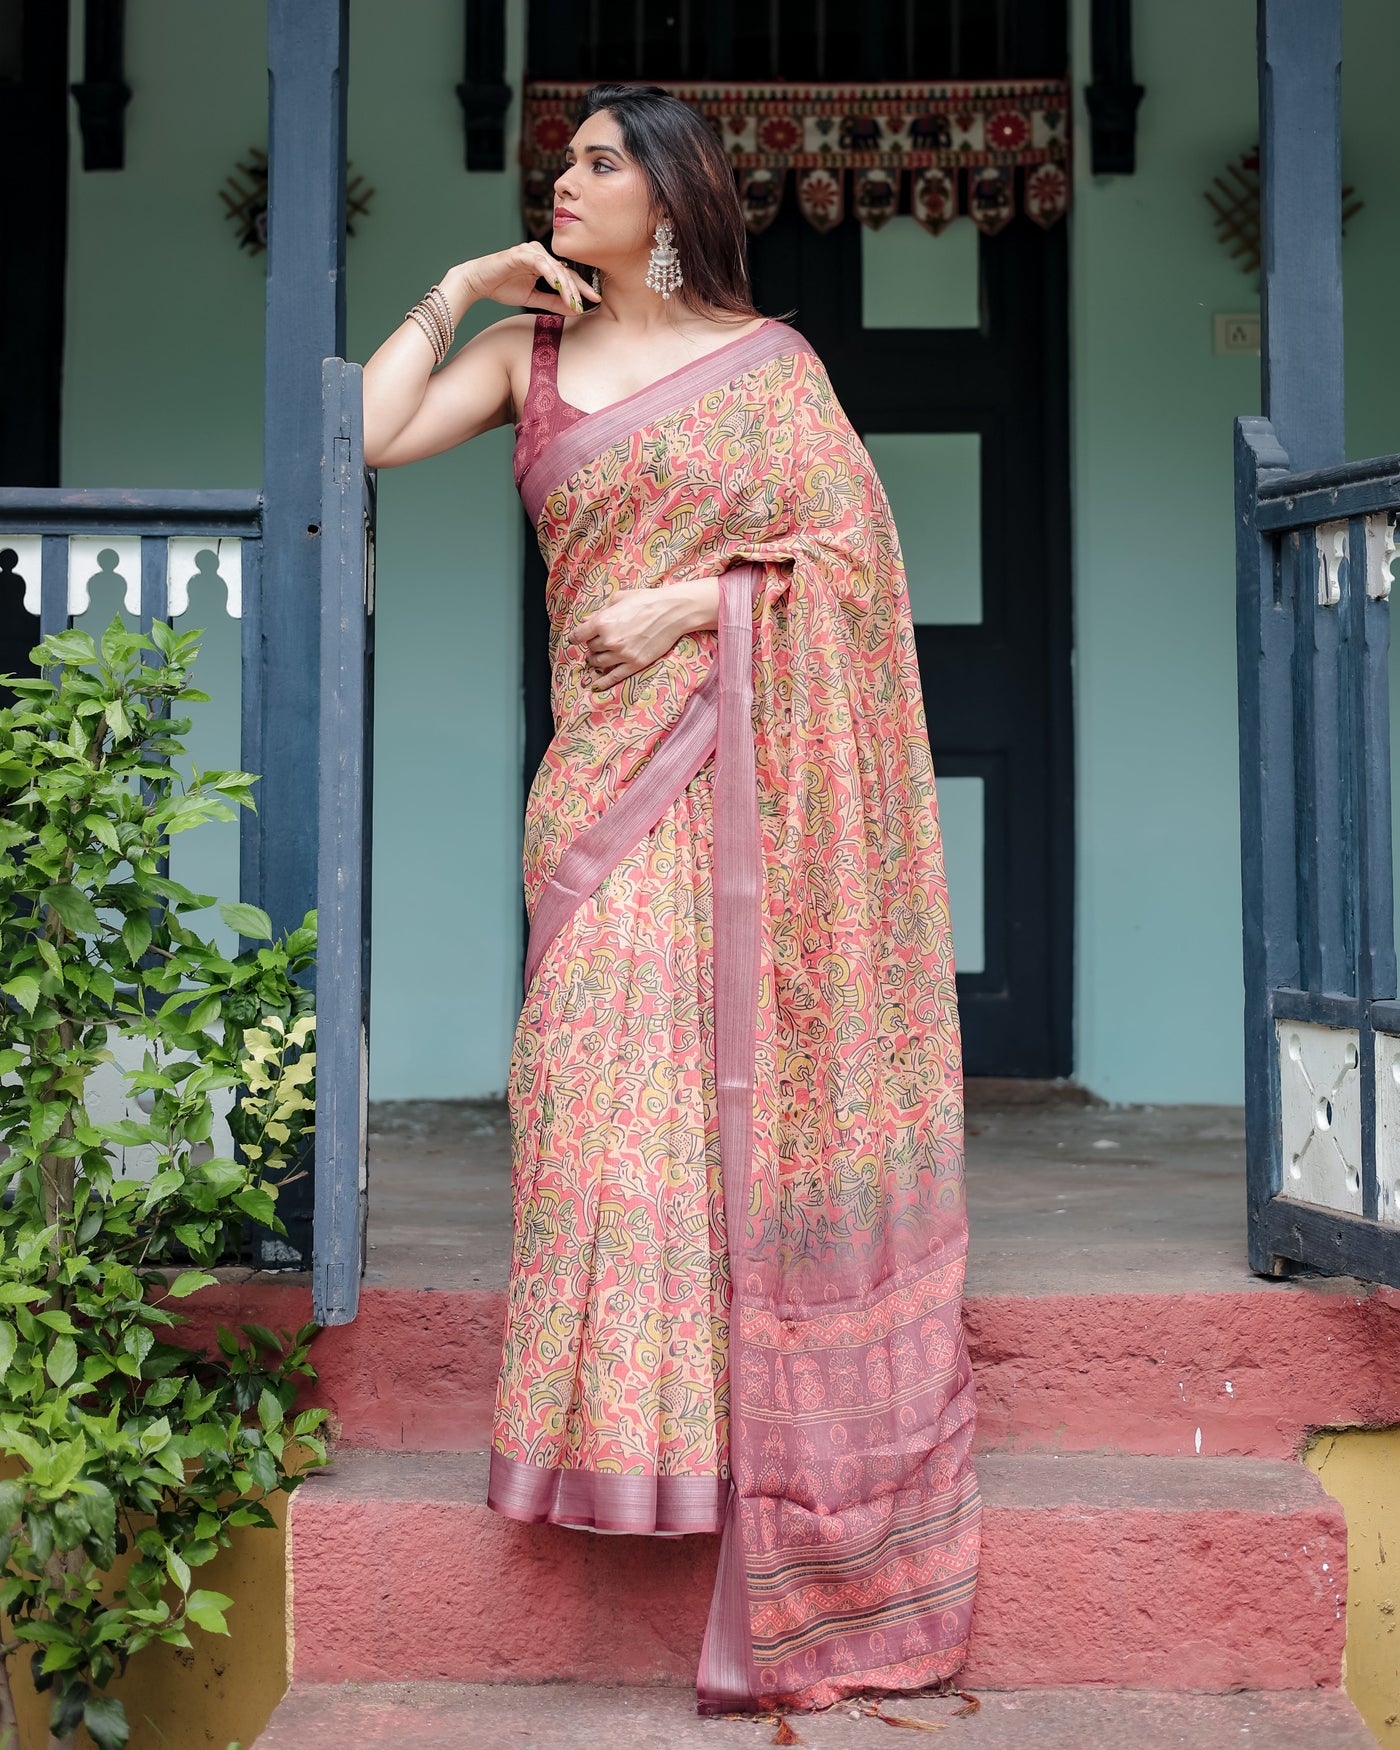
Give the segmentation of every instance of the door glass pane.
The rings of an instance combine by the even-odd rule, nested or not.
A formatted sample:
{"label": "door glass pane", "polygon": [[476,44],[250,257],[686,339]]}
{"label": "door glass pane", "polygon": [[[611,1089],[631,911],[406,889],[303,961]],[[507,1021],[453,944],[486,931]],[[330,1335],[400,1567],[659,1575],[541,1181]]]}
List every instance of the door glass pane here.
{"label": "door glass pane", "polygon": [[877,230],[861,224],[862,284],[862,321],[865,328],[979,328],[979,230],[966,216],[952,221],[936,238],[908,214],[894,216]]}
{"label": "door glass pane", "polygon": [[985,971],[984,904],[985,782],[981,776],[939,776],[935,757],[935,783],[952,922],[955,971],[969,974]]}
{"label": "door glass pane", "polygon": [[981,495],[980,433],[866,433],[864,440],[890,501],[905,561],[913,619],[916,624],[978,624],[982,622]]}

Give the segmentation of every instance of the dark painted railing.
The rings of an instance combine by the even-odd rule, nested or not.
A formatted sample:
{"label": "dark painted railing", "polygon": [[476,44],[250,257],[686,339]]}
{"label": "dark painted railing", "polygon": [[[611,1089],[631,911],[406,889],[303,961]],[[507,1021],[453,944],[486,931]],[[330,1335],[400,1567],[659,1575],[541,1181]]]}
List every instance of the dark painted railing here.
{"label": "dark painted railing", "polygon": [[[318,503],[326,508],[320,543],[319,674],[314,770],[319,782],[317,900],[320,929],[317,971],[317,1121],[314,1212],[292,1213],[286,1238],[259,1231],[254,1240],[262,1264],[312,1265],[317,1317],[327,1324],[354,1318],[362,1269],[367,1188],[367,1143],[369,820],[372,725],[374,477],[363,465],[361,366],[330,357],[322,365],[323,422]],[[184,611],[191,577],[224,583],[229,612],[242,618],[241,767],[262,775],[267,717],[260,617],[264,507],[261,492],[251,491],[0,487],[0,588],[20,592],[35,621],[35,640],[69,628],[87,605],[92,578],[112,575],[126,584],[124,619],[144,632]],[[240,810],[240,894],[263,892],[257,815]]]}
{"label": "dark painted railing", "polygon": [[[267,911],[277,935],[295,929],[312,906],[318,909],[316,1160],[314,1174],[288,1186],[277,1206],[288,1236],[259,1231],[253,1256],[264,1266],[313,1267],[315,1317],[339,1323],[354,1317],[364,1242],[366,1167],[368,887],[374,482],[364,471],[360,438],[360,367],[345,362],[345,197],[349,0],[267,0],[269,180],[262,491],[174,491],[0,487],[0,590],[25,588],[40,636],[67,626],[91,572],[118,570],[128,586],[128,613],[147,631],[153,618],[169,619],[191,561],[211,552],[242,622],[241,764],[259,775],[256,812],[240,811],[240,896]],[[103,557],[93,538],[116,547],[119,564]]]}
{"label": "dark painted railing", "polygon": [[[197,578],[201,593],[222,582],[227,612],[241,621],[240,767],[260,773],[263,748],[259,610],[263,536],[263,500],[258,490],[178,490],[5,487],[0,488],[0,588],[20,595],[34,622],[34,641],[68,629],[89,605],[91,583],[102,577],[124,582],[123,620],[148,636],[154,621],[171,622],[189,606],[189,584]],[[260,1262],[302,1265],[310,1259],[310,1218],[292,1216],[287,1237],[252,1228],[252,1242]],[[239,894],[258,895],[259,832],[256,813],[240,809]],[[248,938],[240,938],[240,951],[255,946]]]}
{"label": "dark painted railing", "polygon": [[[124,603],[131,626],[149,635],[153,620],[170,621],[187,604],[189,583],[197,577],[202,588],[222,581],[229,613],[241,620],[242,672],[240,759],[244,770],[259,771],[261,714],[258,611],[263,543],[263,502],[259,491],[0,487],[0,588],[18,593],[35,621],[35,641],[68,628],[88,604],[90,583],[98,577],[119,577],[126,585]],[[244,893],[257,893],[258,833],[249,811],[240,811],[240,884]]]}
{"label": "dark painted railing", "polygon": [[1389,668],[1391,570],[1400,497],[1400,456],[1344,461],[1340,142],[1341,0],[1259,0],[1263,415],[1236,421],[1235,456],[1247,1195],[1250,1264],[1264,1274],[1297,1266],[1400,1284],[1400,1005],[1397,1001],[1391,818]]}
{"label": "dark painted railing", "polygon": [[1267,420],[1240,420],[1237,442],[1241,752],[1249,1073],[1255,1110],[1248,1171],[1252,1267],[1273,1274],[1293,1263],[1400,1284],[1400,1025],[1394,928],[1389,687],[1390,600],[1400,486],[1400,457],[1301,472],[1292,472]]}

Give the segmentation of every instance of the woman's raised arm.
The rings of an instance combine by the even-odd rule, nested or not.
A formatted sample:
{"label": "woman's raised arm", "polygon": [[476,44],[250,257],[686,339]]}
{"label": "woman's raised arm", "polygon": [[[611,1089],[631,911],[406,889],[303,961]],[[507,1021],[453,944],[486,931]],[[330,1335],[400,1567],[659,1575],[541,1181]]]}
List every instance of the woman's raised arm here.
{"label": "woman's raised arm", "polygon": [[[407,317],[363,366],[364,434],[365,463],[373,467],[392,467],[437,454],[507,421],[511,397],[510,360],[520,322],[508,318],[479,332],[438,369],[433,347],[417,321]],[[483,297],[529,309],[576,313],[599,297],[591,286],[538,242],[528,242],[453,266],[439,282],[457,324],[470,306]],[[546,293],[535,289],[539,278],[557,288]]]}

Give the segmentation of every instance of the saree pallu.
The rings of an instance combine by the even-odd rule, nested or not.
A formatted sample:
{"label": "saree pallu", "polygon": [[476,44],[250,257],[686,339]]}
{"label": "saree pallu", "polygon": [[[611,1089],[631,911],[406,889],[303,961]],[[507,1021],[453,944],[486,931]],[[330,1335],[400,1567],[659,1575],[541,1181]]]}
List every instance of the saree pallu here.
{"label": "saree pallu", "polygon": [[[885,492],[817,357],[797,330],[774,320],[553,437],[519,483],[546,560],[554,735],[526,802],[527,985],[510,1070],[515,1245],[491,1465],[490,1505],[511,1516],[619,1531],[723,1531],[697,1686],[700,1712],[822,1706],[857,1691],[923,1688],[964,1663],[979,1552],[980,1495],[969,1456],[976,1408],[961,1312],[967,1242],[960,1037],[941,831],[902,555]],[[621,591],[719,575],[719,628],[687,634],[647,669],[599,691],[569,645],[570,627]],[[656,1372],[655,1391],[630,1386],[639,1353]]]}

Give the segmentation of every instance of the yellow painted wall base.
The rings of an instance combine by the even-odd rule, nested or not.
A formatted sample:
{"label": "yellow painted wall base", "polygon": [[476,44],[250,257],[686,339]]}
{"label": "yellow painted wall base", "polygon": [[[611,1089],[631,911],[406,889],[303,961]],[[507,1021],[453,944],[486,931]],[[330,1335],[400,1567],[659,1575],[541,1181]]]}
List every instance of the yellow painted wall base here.
{"label": "yellow painted wall base", "polygon": [[1330,1495],[1344,1507],[1348,1530],[1348,1576],[1345,1690],[1384,1750],[1400,1750],[1400,1488],[1400,1428],[1326,1430],[1314,1437],[1303,1457]]}
{"label": "yellow painted wall base", "polygon": [[[226,1638],[191,1626],[189,1650],[155,1642],[133,1659],[124,1678],[115,1679],[107,1691],[123,1700],[130,1728],[129,1750],[225,1750],[233,1742],[247,1749],[266,1725],[287,1687],[286,1584],[286,1494],[263,1497],[277,1524],[275,1529],[241,1528],[231,1533],[231,1544],[195,1571],[194,1584],[223,1592],[234,1600],[226,1615],[230,1633]],[[8,1661],[20,1727],[20,1750],[42,1750],[46,1743],[49,1697],[34,1692],[26,1654]],[[80,1729],[76,1739],[80,1750],[95,1750],[87,1733]],[[124,1573],[129,1558],[119,1558],[113,1576]]]}

